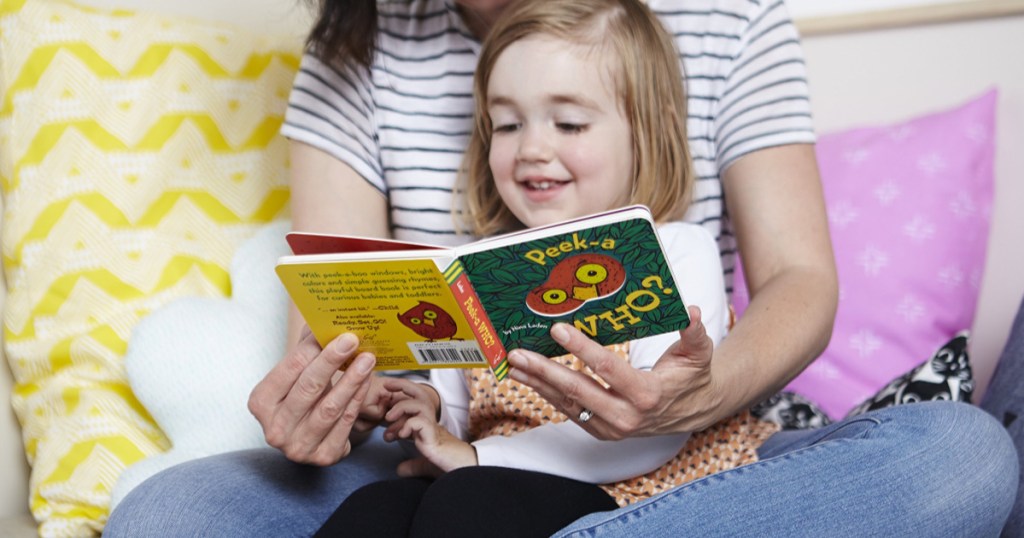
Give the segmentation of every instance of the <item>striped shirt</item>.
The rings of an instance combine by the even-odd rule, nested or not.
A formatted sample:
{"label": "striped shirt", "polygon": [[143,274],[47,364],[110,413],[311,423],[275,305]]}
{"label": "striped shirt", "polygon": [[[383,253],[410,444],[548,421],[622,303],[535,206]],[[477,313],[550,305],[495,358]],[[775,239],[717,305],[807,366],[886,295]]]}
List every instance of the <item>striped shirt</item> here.
{"label": "striped shirt", "polygon": [[[454,183],[472,125],[472,79],[480,46],[455,11],[453,0],[415,0],[408,2],[379,2],[379,45],[371,68],[334,69],[307,53],[296,78],[282,132],[287,137],[314,146],[342,160],[389,198],[392,234],[399,239],[449,245],[467,242],[472,237],[458,233],[452,216]],[[774,146],[814,141],[805,68],[797,32],[782,0],[651,0],[647,1],[674,38],[683,65],[688,101],[688,134],[697,177],[692,203],[684,219],[705,226],[719,244],[727,286],[730,292],[736,247],[725,209],[720,173],[732,162],[750,152]]]}

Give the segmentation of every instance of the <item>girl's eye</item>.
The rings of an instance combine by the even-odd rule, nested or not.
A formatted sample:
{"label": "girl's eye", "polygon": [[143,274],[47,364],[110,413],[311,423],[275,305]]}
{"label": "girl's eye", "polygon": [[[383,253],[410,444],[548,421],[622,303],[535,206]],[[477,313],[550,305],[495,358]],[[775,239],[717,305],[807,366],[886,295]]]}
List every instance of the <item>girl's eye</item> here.
{"label": "girl's eye", "polygon": [[504,124],[495,124],[493,127],[493,131],[496,133],[511,133],[517,131],[521,125],[518,123],[506,123]]}
{"label": "girl's eye", "polygon": [[571,134],[576,134],[584,132],[588,126],[585,124],[570,123],[564,122],[560,122],[555,125],[560,131]]}

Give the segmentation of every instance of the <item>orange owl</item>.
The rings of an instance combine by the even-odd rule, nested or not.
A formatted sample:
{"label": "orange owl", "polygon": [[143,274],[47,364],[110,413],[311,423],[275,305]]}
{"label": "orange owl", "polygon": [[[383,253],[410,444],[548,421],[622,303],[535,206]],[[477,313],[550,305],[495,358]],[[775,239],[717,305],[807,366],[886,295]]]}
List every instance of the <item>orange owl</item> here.
{"label": "orange owl", "polygon": [[602,298],[613,294],[623,287],[625,280],[625,269],[619,260],[603,254],[585,253],[571,256],[557,263],[553,268],[546,282],[529,292],[526,303],[530,310],[539,315],[551,317],[564,315],[576,311],[588,301]]}
{"label": "orange owl", "polygon": [[457,332],[457,325],[453,317],[440,307],[432,303],[420,300],[417,305],[400,314],[397,314],[398,319],[406,326],[419,335],[430,341],[441,339],[451,339]]}

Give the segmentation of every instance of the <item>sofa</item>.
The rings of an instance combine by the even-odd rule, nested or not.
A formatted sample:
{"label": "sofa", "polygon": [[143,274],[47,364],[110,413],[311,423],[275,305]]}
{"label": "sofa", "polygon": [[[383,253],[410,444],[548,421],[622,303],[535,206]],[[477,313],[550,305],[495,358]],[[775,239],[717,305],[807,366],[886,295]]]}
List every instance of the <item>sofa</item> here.
{"label": "sofa", "polygon": [[[886,125],[953,106],[998,87],[994,166],[995,196],[985,210],[991,217],[991,228],[985,230],[983,272],[975,279],[977,308],[970,309],[970,353],[974,376],[974,400],[979,401],[990,379],[1024,290],[1024,253],[1018,236],[1024,228],[1024,181],[1024,154],[1013,150],[1024,145],[1024,126],[1008,119],[1024,116],[1024,64],[1003,61],[1006,43],[1015,42],[1024,28],[1024,17],[1018,15],[993,19],[952,22],[936,25],[806,36],[804,40],[816,127],[822,133],[838,133],[857,127]],[[217,21],[258,34],[278,34],[297,51],[302,33],[309,23],[308,13],[293,0],[194,0],[170,3],[157,0],[79,0],[78,4],[159,12],[176,20]],[[25,442],[38,434],[24,430],[7,404],[0,411],[0,472],[6,486],[0,490],[0,537],[35,535],[37,526],[29,511],[29,472]],[[235,227],[225,234],[233,240],[220,246],[217,264],[228,266],[232,250],[262,224],[287,218],[286,209],[276,208],[242,231]],[[5,403],[14,398],[12,368],[24,366],[5,360],[0,369],[0,395]],[[99,532],[97,526],[43,526],[45,535],[85,535]],[[220,284],[197,283],[194,293],[215,296],[228,296],[232,290],[222,274]],[[169,449],[168,440],[154,430],[143,440],[154,453]],[[24,2],[4,0],[1,11],[19,8]],[[278,166],[276,182],[265,188],[279,191],[283,170]],[[279,157],[283,147],[281,141],[269,141]],[[0,291],[0,306],[9,295],[6,284]],[[229,108],[245,107],[247,103],[231,103]],[[219,273],[210,267],[206,274]]]}

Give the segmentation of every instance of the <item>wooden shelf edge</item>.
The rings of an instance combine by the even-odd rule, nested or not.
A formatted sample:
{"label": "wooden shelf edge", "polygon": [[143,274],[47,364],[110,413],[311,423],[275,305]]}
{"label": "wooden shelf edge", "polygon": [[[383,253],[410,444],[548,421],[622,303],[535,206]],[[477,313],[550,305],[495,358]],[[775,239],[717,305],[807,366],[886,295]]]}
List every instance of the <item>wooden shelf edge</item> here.
{"label": "wooden shelf edge", "polygon": [[962,1],[925,6],[875,11],[854,14],[813,17],[794,20],[802,36],[813,36],[866,31],[880,29],[981,19],[1024,15],[1024,0],[966,0]]}

